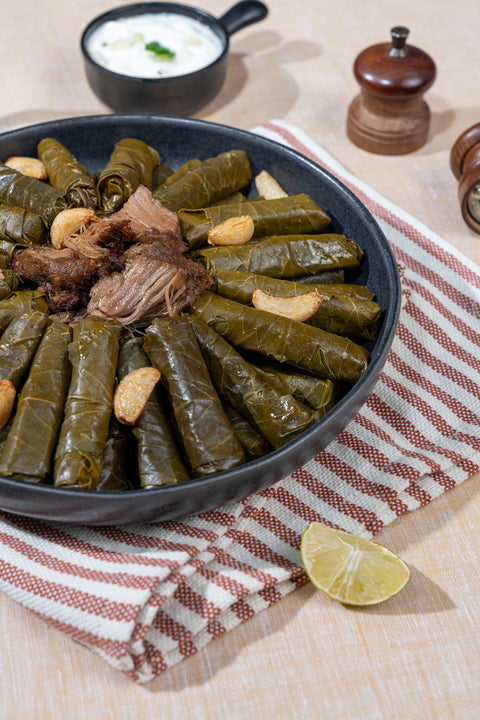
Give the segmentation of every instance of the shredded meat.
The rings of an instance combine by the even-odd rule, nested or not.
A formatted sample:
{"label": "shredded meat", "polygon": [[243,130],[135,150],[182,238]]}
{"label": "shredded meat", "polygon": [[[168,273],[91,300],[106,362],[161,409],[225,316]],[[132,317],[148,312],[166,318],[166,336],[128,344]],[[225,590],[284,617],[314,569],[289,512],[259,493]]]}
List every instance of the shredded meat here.
{"label": "shredded meat", "polygon": [[64,244],[79,254],[97,261],[99,274],[104,274],[123,266],[123,254],[129,245],[137,240],[136,234],[132,229],[128,220],[120,218],[114,219],[112,217],[104,219],[97,218],[94,222],[89,223],[83,231],[76,233],[66,240]]}
{"label": "shredded meat", "polygon": [[131,195],[121,209],[110,218],[116,221],[128,220],[133,231],[141,236],[146,230],[154,229],[161,233],[162,244],[174,247],[179,252],[185,252],[187,248],[183,240],[178,214],[165,208],[159,200],[155,199],[149,189],[144,186],[139,186],[135,193]]}
{"label": "shredded meat", "polygon": [[22,282],[34,282],[39,290],[48,294],[50,311],[68,310],[81,306],[88,298],[91,282],[97,268],[94,260],[79,254],[68,248],[57,249],[43,246],[31,246],[17,255],[12,266],[14,271]]}
{"label": "shredded meat", "polygon": [[92,288],[86,314],[115,317],[126,325],[147,325],[154,317],[178,314],[189,306],[200,293],[212,283],[211,278],[202,266],[182,256],[176,256],[170,249],[162,247],[158,242],[150,244],[140,243],[133,246],[125,253],[125,268],[122,272],[109,275],[99,280]]}
{"label": "shredded meat", "polygon": [[69,246],[58,249],[51,246],[30,246],[18,254],[13,261],[12,267],[22,282],[35,285],[48,296],[49,308],[52,313],[80,308],[88,303],[89,292],[92,285],[99,278],[122,269],[124,265],[123,255],[125,250],[135,239],[128,222],[108,223],[100,221],[91,226],[96,229],[96,235],[92,234],[89,227],[85,232],[86,238],[75,235],[69,239]]}
{"label": "shredded meat", "polygon": [[80,231],[64,241],[65,247],[58,249],[48,246],[31,246],[17,255],[12,266],[22,282],[33,285],[48,295],[50,313],[69,322],[86,314],[115,317],[125,324],[143,326],[156,316],[177,314],[187,308],[212,281],[206,270],[200,265],[184,257],[186,246],[183,240],[177,214],[163,207],[147,188],[140,186],[119,211],[108,218],[96,218]]}

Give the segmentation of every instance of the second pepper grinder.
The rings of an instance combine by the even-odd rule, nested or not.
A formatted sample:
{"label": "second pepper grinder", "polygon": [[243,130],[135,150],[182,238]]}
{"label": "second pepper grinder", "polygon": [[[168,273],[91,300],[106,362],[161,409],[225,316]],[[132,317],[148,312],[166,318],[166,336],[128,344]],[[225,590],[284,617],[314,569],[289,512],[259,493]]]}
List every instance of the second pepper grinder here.
{"label": "second pepper grinder", "polygon": [[462,215],[468,226],[478,234],[480,234],[480,123],[477,123],[466,130],[458,137],[451,150],[450,157],[450,167],[455,177],[459,182],[458,193]]}
{"label": "second pepper grinder", "polygon": [[436,76],[436,67],[432,58],[423,51],[406,43],[409,32],[407,28],[398,26],[391,29],[392,42],[373,45],[359,54],[354,63],[354,75],[362,91],[353,99],[348,110],[347,133],[351,141],[363,149],[377,154],[396,155],[412,152],[426,143],[430,124],[430,110],[422,96],[432,85]]}

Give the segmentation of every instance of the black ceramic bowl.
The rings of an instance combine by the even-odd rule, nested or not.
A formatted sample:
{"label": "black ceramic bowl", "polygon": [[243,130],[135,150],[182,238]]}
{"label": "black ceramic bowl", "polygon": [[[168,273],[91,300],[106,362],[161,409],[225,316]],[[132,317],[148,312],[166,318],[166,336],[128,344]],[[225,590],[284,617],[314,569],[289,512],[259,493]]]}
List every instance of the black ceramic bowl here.
{"label": "black ceramic bowl", "polygon": [[[204,106],[214,98],[221,88],[225,78],[230,36],[245,27],[266,17],[268,9],[260,0],[242,0],[218,19],[203,10],[177,3],[161,2],[151,2],[139,3],[116,8],[101,15],[92,20],[82,33],[81,46],[87,79],[92,90],[103,103],[118,113],[139,113],[178,116],[189,116]],[[174,13],[192,18],[205,24],[220,38],[223,50],[215,61],[195,72],[179,76],[154,79],[129,76],[110,71],[93,60],[88,51],[88,42],[93,32],[107,21],[150,13],[166,13]]]}
{"label": "black ceramic bowl", "polygon": [[336,438],[370,395],[384,364],[395,333],[400,305],[400,284],[396,264],[389,245],[374,219],[363,205],[345,186],[323,169],[305,157],[281,145],[247,132],[199,120],[157,117],[107,115],[55,121],[0,134],[0,158],[16,155],[35,155],[38,141],[47,136],[54,137],[67,146],[75,156],[93,172],[104,167],[115,142],[124,137],[137,137],[157,148],[163,161],[175,169],[192,157],[206,158],[230,149],[243,149],[248,153],[254,174],[266,168],[290,194],[308,192],[332,218],[331,231],[344,233],[356,240],[365,252],[365,259],[356,275],[348,280],[369,286],[385,313],[377,339],[367,345],[371,353],[371,363],[363,376],[325,417],[294,440],[264,457],[228,471],[174,486],[114,493],[77,490],[31,484],[0,476],[0,507],[11,512],[51,520],[90,524],[122,524],[146,521],[160,521],[208,509],[267,487],[305,463]]}

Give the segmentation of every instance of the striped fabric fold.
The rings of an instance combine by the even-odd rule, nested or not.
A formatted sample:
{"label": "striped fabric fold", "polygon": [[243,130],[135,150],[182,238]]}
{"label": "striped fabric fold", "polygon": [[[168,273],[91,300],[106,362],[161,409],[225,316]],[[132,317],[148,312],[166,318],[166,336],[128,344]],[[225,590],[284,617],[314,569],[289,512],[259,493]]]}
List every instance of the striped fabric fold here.
{"label": "striped fabric fold", "polygon": [[340,436],[308,463],[268,489],[247,498],[189,518],[160,524],[94,528],[48,523],[0,512],[0,589],[59,630],[94,651],[134,681],[144,683],[184,659],[199,652],[207,643],[272,605],[307,581],[300,562],[300,536],[308,523],[317,520],[369,538],[404,513],[418,509],[480,470],[480,322],[480,268],[429,230],[346,171],[331,156],[298,129],[278,120],[257,128],[254,132],[289,146],[323,166],[348,186],[375,216],[391,245],[401,271],[403,300],[398,329],[388,360],[370,398]]}

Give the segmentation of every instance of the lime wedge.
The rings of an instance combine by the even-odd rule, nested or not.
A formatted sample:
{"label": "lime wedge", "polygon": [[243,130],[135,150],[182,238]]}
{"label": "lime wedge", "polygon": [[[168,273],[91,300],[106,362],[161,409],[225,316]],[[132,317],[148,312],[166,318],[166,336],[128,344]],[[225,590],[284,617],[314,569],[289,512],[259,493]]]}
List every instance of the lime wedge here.
{"label": "lime wedge", "polygon": [[410,573],[405,563],[389,550],[380,545],[340,530],[331,528],[322,523],[312,522],[303,533],[301,540],[301,556],[304,567],[312,583],[330,598],[348,605],[363,606],[381,603],[398,593],[408,582]]}

